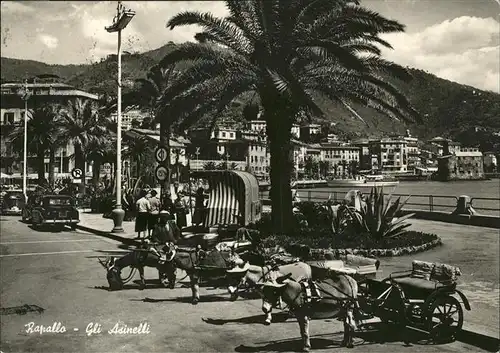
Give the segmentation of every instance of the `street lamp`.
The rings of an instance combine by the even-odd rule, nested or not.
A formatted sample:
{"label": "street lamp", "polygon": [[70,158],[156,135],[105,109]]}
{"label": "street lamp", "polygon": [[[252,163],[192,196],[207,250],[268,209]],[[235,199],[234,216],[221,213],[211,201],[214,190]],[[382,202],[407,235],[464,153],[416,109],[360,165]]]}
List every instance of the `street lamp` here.
{"label": "street lamp", "polygon": [[23,186],[22,188],[25,200],[27,200],[27,138],[28,132],[27,125],[28,109],[27,107],[29,98],[31,93],[28,88],[28,83],[26,79],[25,81],[23,89],[19,92],[23,99],[25,103],[24,116],[24,130],[23,153]]}
{"label": "street lamp", "polygon": [[118,32],[118,39],[117,60],[118,64],[117,93],[117,155],[116,172],[115,176],[116,180],[116,207],[112,212],[113,216],[114,226],[112,232],[116,233],[120,233],[124,231],[122,225],[125,214],[121,206],[122,198],[121,194],[122,182],[121,148],[121,130],[122,126],[121,115],[121,32],[128,24],[134,16],[135,12],[131,10],[126,10],[121,3],[121,1],[118,1],[117,14],[114,18],[111,26],[105,28],[109,33]]}

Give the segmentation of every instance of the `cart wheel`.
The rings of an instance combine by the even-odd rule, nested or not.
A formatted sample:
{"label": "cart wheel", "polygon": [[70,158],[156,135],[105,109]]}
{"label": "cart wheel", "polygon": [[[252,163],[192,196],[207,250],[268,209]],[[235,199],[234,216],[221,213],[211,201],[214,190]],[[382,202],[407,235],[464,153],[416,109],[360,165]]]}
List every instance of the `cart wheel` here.
{"label": "cart wheel", "polygon": [[[136,268],[131,266],[129,270],[125,269],[122,269],[122,272],[120,273],[120,277],[124,285],[130,282],[134,276],[136,272]],[[128,273],[126,276],[123,276],[123,272]]]}
{"label": "cart wheel", "polygon": [[428,311],[428,329],[431,339],[435,342],[441,342],[454,340],[457,332],[462,328],[463,322],[463,310],[459,301],[455,298],[451,296],[442,296],[435,299],[431,304]]}

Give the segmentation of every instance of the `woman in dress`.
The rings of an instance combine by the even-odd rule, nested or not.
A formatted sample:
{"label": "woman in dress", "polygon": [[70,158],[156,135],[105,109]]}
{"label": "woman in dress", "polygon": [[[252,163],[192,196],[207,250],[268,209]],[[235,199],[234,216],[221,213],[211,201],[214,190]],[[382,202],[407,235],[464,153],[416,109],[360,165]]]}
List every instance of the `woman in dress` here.
{"label": "woman in dress", "polygon": [[176,222],[178,227],[182,230],[183,227],[187,226],[187,220],[186,216],[187,210],[187,206],[184,201],[183,199],[184,195],[183,192],[178,191],[177,198],[174,203],[174,208],[176,216]]}
{"label": "woman in dress", "polygon": [[195,198],[195,210],[193,218],[193,221],[194,225],[198,226],[204,222],[206,213],[205,210],[205,198],[203,186],[197,189],[197,190]]}

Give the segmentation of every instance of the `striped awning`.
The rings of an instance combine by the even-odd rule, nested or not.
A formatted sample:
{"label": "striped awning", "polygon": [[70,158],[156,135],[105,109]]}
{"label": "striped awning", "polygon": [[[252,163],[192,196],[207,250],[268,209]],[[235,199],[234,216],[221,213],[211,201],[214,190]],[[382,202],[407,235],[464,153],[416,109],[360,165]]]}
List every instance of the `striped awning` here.
{"label": "striped awning", "polygon": [[208,203],[207,215],[204,224],[207,227],[220,224],[238,224],[242,226],[246,225],[259,219],[261,211],[259,196],[258,182],[252,174],[239,171],[201,171],[199,172],[192,172],[192,177],[200,177],[208,180],[210,191]]}

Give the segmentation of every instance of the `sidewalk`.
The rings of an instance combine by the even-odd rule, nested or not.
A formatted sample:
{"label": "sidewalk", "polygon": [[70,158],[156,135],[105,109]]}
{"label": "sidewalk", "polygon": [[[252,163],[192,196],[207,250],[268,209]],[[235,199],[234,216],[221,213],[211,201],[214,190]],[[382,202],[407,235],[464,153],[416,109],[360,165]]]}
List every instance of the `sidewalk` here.
{"label": "sidewalk", "polygon": [[[426,261],[446,263],[458,266],[462,272],[458,287],[469,299],[472,311],[464,311],[464,329],[488,335],[497,339],[499,338],[499,250],[499,234],[497,229],[415,219],[410,219],[411,230],[437,234],[443,240],[443,245],[425,252],[395,257],[386,257],[380,258],[380,278],[384,278],[393,272],[410,269],[413,260],[417,259]],[[136,245],[134,226],[134,222],[123,222],[124,233],[111,233],[113,226],[113,220],[103,218],[101,214],[93,214],[81,212],[78,228],[105,237],[130,245]]]}
{"label": "sidewalk", "polygon": [[105,218],[100,214],[96,214],[85,212],[87,210],[80,210],[80,222],[76,228],[92,233],[130,245],[138,244],[138,242],[134,239],[137,235],[134,230],[135,226],[135,222],[131,221],[124,221],[122,225],[124,230],[124,233],[113,233],[111,232],[114,226],[114,223],[112,219]]}

